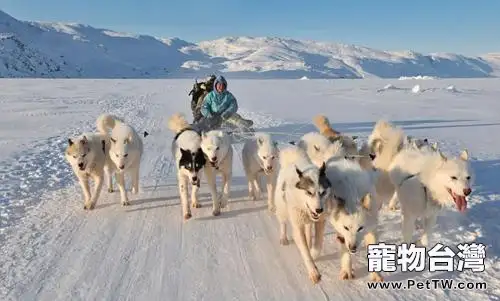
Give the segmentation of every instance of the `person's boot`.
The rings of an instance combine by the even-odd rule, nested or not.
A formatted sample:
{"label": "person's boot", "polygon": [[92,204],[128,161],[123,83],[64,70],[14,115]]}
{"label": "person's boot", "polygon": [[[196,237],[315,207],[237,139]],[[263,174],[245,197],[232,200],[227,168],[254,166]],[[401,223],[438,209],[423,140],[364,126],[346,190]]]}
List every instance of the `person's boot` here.
{"label": "person's boot", "polygon": [[202,117],[197,123],[193,123],[191,126],[197,130],[199,132],[207,132],[211,130],[219,129],[221,126],[222,121],[221,117],[216,115],[210,118],[208,118]]}
{"label": "person's boot", "polygon": [[232,116],[227,119],[223,121],[227,123],[234,127],[243,132],[255,132],[252,128],[253,124],[253,121],[248,119],[243,118],[238,114],[233,114]]}
{"label": "person's boot", "polygon": [[250,129],[253,125],[253,121],[248,119],[245,119],[240,115],[236,113],[224,121],[238,128],[245,129]]}

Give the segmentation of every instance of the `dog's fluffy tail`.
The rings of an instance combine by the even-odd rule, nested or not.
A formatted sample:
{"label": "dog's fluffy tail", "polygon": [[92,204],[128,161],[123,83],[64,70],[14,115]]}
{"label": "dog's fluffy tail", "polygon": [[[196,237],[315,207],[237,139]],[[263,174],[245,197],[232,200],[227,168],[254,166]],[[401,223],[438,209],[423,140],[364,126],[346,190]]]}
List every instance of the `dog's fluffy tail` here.
{"label": "dog's fluffy tail", "polygon": [[296,146],[290,146],[280,150],[279,157],[279,162],[282,167],[285,167],[295,163],[296,162],[300,160],[303,160],[305,153],[302,149]]}
{"label": "dog's fluffy tail", "polygon": [[116,125],[118,123],[123,123],[123,120],[113,115],[106,113],[101,115],[97,118],[96,125],[99,132],[100,133],[105,135],[108,134],[108,131],[113,129]]}
{"label": "dog's fluffy tail", "polygon": [[340,133],[336,131],[332,128],[328,119],[326,116],[318,114],[313,119],[313,123],[314,125],[318,130],[321,134],[328,138],[332,138],[336,137],[340,135]]}
{"label": "dog's fluffy tail", "polygon": [[393,126],[393,125],[388,122],[384,120],[380,120],[375,126],[376,131],[381,135],[382,139],[382,148],[380,154],[378,154],[374,161],[374,166],[383,170],[387,170],[389,167],[393,159],[399,151],[403,143],[405,138],[404,134],[402,130]]}
{"label": "dog's fluffy tail", "polygon": [[177,113],[172,116],[169,119],[167,123],[168,128],[175,133],[177,133],[181,131],[186,128],[190,127],[189,123],[186,119],[184,115],[180,113]]}

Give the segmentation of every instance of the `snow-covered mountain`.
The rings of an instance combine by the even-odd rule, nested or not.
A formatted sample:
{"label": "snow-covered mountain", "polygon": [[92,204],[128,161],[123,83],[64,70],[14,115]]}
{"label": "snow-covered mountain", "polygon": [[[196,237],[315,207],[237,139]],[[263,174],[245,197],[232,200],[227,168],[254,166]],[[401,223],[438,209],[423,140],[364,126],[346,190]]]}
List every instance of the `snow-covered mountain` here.
{"label": "snow-covered mountain", "polygon": [[210,73],[230,73],[231,77],[258,78],[359,78],[376,77],[388,78],[423,75],[445,78],[453,77],[464,78],[500,76],[500,54],[490,54],[480,57],[467,57],[462,55],[445,53],[423,54],[410,51],[404,52],[389,52],[359,46],[325,42],[263,37],[228,37],[216,40],[193,43],[176,38],[166,39],[143,35],[135,35],[73,23],[53,23],[20,21],[0,10],[0,77],[56,77],[85,78],[164,78],[205,76]]}

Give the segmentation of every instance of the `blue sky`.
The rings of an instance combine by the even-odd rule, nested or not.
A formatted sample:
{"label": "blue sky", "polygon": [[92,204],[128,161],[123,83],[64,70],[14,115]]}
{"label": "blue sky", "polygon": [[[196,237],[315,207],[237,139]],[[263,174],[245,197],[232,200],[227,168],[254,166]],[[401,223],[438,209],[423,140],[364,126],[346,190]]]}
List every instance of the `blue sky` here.
{"label": "blue sky", "polygon": [[76,22],[109,29],[166,37],[176,37],[193,42],[227,36],[273,36],[330,41],[361,45],[386,50],[404,50],[409,49],[422,52],[455,52],[471,55],[478,55],[489,52],[500,52],[500,0],[471,1],[467,0],[421,0],[417,1],[369,0],[318,0],[309,2],[290,0],[286,1],[278,0],[213,0],[207,1],[185,0],[178,1],[166,0],[0,0],[0,8],[18,19],[27,20]]}

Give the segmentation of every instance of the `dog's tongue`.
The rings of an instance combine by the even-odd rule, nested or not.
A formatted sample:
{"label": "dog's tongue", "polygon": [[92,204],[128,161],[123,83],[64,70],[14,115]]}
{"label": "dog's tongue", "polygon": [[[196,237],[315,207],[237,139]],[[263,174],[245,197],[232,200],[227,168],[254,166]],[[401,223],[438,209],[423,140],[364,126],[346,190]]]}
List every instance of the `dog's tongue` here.
{"label": "dog's tongue", "polygon": [[455,201],[457,208],[460,211],[458,212],[464,213],[466,211],[467,207],[467,201],[465,197],[463,196],[455,196]]}

